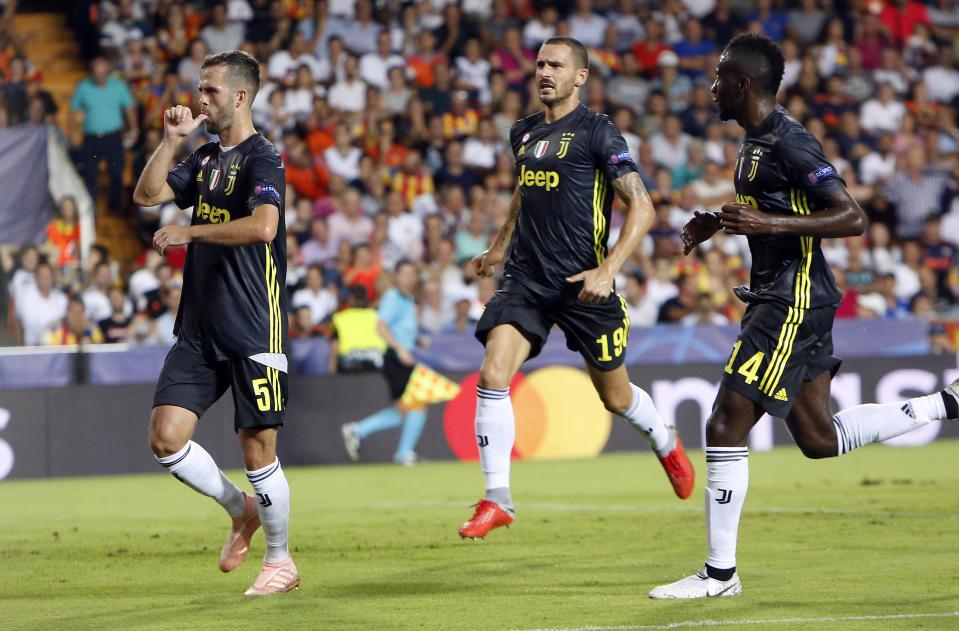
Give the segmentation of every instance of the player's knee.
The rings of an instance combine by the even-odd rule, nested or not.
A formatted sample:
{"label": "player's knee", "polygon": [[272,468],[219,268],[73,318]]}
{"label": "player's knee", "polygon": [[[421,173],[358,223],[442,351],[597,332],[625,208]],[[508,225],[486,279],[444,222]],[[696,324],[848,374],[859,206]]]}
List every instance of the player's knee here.
{"label": "player's knee", "polygon": [[819,459],[837,456],[838,448],[835,437],[816,435],[818,436],[807,437],[797,440],[797,444],[804,456],[811,459]]}
{"label": "player's knee", "polygon": [[745,444],[744,441],[743,431],[733,416],[725,412],[720,407],[714,410],[707,423],[706,430],[706,445],[716,447],[733,447]]}
{"label": "player's knee", "polygon": [[188,441],[165,425],[156,423],[151,423],[149,435],[149,444],[152,451],[156,457],[160,458],[167,457],[176,453],[182,449]]}
{"label": "player's knee", "polygon": [[478,378],[478,385],[483,388],[500,390],[505,389],[509,386],[510,378],[509,371],[493,362],[484,362],[479,371]]}
{"label": "player's knee", "polygon": [[628,389],[626,392],[616,392],[600,391],[598,393],[603,404],[608,411],[614,414],[621,416],[626,413],[632,403],[632,391]]}

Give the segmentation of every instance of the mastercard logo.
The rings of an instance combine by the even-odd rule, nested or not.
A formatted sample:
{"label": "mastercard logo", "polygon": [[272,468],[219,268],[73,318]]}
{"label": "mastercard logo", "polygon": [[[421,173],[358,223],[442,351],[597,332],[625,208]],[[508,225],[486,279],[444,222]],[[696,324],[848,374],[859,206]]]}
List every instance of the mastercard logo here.
{"label": "mastercard logo", "polygon": [[[511,382],[510,391],[516,427],[516,438],[512,454],[513,459],[577,458],[597,456],[608,442],[613,419],[600,400],[587,374],[581,370],[564,366],[552,366],[533,371],[527,375],[518,373]],[[474,426],[475,419],[478,373],[473,373],[460,382],[461,392],[445,406],[443,420],[444,430],[449,447],[462,460],[478,460],[479,456]]]}

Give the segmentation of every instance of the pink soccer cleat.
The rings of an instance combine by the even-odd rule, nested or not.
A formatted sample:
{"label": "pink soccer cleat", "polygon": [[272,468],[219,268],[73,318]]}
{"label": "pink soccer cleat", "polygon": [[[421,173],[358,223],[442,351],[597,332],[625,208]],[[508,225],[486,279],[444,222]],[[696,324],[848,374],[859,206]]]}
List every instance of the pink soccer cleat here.
{"label": "pink soccer cleat", "polygon": [[251,587],[245,591],[245,595],[250,596],[266,595],[287,592],[297,588],[300,582],[300,577],[290,555],[278,563],[264,563],[259,575]]}
{"label": "pink soccer cleat", "polygon": [[239,517],[233,518],[231,530],[227,539],[221,550],[219,565],[220,571],[229,572],[234,570],[246,559],[251,543],[251,538],[260,525],[257,503],[251,496],[245,494],[246,508]]}

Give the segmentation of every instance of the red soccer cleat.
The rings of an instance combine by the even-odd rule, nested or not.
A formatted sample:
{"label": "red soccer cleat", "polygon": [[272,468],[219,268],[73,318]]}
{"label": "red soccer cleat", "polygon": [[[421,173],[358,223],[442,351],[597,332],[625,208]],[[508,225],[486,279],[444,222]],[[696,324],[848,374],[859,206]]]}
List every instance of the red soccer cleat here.
{"label": "red soccer cleat", "polygon": [[693,491],[695,480],[695,473],[693,467],[685,453],[677,433],[673,430],[676,440],[676,447],[665,457],[660,457],[659,459],[670,481],[677,496],[682,499],[688,498]]}
{"label": "red soccer cleat", "polygon": [[497,503],[483,499],[474,505],[476,509],[474,515],[462,525],[458,532],[462,538],[485,538],[489,531],[500,526],[507,526],[513,522],[513,517]]}

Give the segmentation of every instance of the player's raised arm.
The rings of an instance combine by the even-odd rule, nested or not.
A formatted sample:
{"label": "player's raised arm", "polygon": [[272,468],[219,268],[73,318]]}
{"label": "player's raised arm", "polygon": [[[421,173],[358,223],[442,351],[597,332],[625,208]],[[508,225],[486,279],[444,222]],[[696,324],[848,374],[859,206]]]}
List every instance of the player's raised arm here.
{"label": "player's raised arm", "polygon": [[825,201],[828,207],[815,212],[790,216],[774,215],[762,212],[746,204],[737,203],[724,205],[719,215],[720,224],[724,231],[731,234],[752,235],[798,235],[814,237],[837,238],[861,235],[867,224],[866,214],[844,186],[828,196]]}
{"label": "player's raised arm", "polygon": [[505,256],[506,250],[512,236],[521,207],[521,198],[519,189],[517,186],[510,201],[509,212],[506,222],[501,227],[494,241],[493,245],[472,259],[472,264],[478,276],[491,276],[495,265],[502,261]]}
{"label": "player's raised arm", "polygon": [[143,206],[153,206],[173,200],[176,194],[166,181],[167,175],[180,144],[202,123],[207,119],[207,114],[201,114],[194,119],[190,108],[180,105],[166,110],[163,115],[164,127],[164,136],[160,144],[149,159],[137,182],[133,195],[134,203]]}
{"label": "player's raised arm", "polygon": [[627,206],[626,219],[617,242],[608,255],[597,268],[586,270],[568,278],[569,282],[583,281],[583,287],[578,297],[583,302],[598,303],[608,298],[616,275],[622,266],[638,246],[652,224],[654,217],[654,207],[637,171],[630,171],[612,181],[612,187]]}

